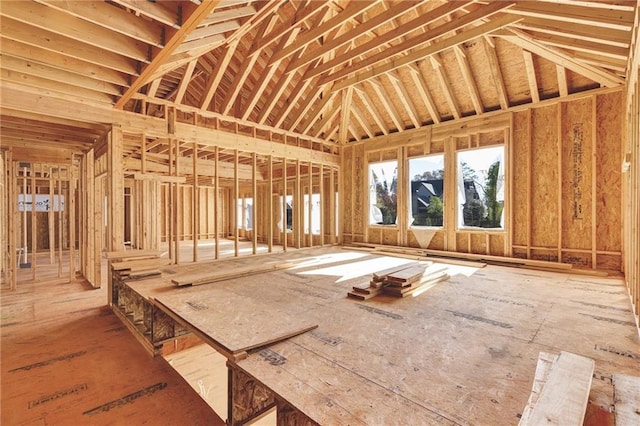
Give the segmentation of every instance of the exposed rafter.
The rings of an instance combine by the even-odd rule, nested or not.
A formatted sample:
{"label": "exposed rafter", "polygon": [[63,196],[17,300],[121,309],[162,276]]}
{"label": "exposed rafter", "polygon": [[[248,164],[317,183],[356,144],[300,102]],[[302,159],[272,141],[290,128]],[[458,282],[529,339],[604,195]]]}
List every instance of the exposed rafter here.
{"label": "exposed rafter", "polygon": [[143,86],[148,82],[148,80],[154,73],[166,60],[194,29],[213,11],[219,0],[204,0],[199,6],[189,14],[184,23],[175,33],[166,44],[164,48],[159,51],[150,64],[147,65],[136,80],[121,97],[116,104],[116,108],[122,108],[127,101]]}

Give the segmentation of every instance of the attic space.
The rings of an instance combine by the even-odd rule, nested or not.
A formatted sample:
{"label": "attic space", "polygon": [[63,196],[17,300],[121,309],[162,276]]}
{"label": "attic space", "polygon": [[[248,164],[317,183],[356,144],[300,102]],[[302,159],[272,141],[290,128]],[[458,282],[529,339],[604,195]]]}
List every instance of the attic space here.
{"label": "attic space", "polygon": [[2,424],[189,424],[322,425],[355,424],[537,425],[550,420],[561,425],[638,425],[640,417],[640,0],[173,0],[8,0],[0,3],[0,349]]}

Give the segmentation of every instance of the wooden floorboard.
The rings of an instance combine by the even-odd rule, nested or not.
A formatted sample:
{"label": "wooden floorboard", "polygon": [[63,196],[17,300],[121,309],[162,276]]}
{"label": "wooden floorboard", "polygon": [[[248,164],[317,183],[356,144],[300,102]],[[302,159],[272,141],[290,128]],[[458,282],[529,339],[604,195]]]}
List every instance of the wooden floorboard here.
{"label": "wooden floorboard", "polygon": [[85,283],[53,279],[41,279],[37,281],[20,280],[15,292],[8,291],[8,283],[2,283],[1,304],[1,425],[43,424],[70,425],[90,424],[94,425],[181,424],[224,425],[223,421],[211,408],[162,357],[151,358],[106,304],[106,286],[94,291]]}

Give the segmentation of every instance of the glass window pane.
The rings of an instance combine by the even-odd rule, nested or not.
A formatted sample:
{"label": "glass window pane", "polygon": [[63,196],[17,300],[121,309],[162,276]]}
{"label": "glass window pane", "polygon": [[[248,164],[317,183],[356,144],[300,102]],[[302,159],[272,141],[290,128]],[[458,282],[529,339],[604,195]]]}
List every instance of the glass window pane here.
{"label": "glass window pane", "polygon": [[409,159],[409,176],[410,180],[409,185],[410,192],[409,207],[409,225],[414,227],[419,226],[434,226],[439,227],[443,226],[444,198],[444,155],[431,155],[431,156]]}
{"label": "glass window pane", "polygon": [[504,201],[504,147],[500,146],[459,152],[457,156],[458,223],[460,227],[503,228],[504,221],[503,217]]}
{"label": "glass window pane", "polygon": [[389,225],[395,225],[397,217],[397,161],[391,161],[387,162],[369,164],[369,190],[370,212],[370,224]]}

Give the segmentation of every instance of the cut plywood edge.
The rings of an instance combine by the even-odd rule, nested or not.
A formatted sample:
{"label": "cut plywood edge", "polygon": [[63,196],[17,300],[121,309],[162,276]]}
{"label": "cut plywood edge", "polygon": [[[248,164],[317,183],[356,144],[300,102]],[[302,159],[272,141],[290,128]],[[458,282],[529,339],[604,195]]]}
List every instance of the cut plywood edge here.
{"label": "cut plywood edge", "polygon": [[531,393],[522,415],[519,425],[524,425],[529,424],[528,422],[532,412],[533,408],[537,403],[541,392],[546,382],[552,365],[557,360],[558,355],[551,354],[546,352],[540,352],[539,354]]}
{"label": "cut plywood edge", "polygon": [[162,253],[156,250],[123,250],[121,251],[114,251],[106,253],[106,257],[107,259],[115,262],[119,261],[123,261],[129,259],[147,259],[161,257]]}
{"label": "cut plywood edge", "polygon": [[295,262],[269,262],[259,265],[251,265],[237,266],[230,268],[226,268],[217,272],[207,272],[192,274],[185,274],[174,278],[170,281],[177,286],[198,285],[207,284],[230,279],[252,275],[265,272],[289,268],[295,265]]}
{"label": "cut plywood edge", "polygon": [[267,306],[257,297],[246,297],[225,289],[221,289],[214,286],[195,292],[179,292],[164,295],[154,298],[160,308],[166,313],[224,355],[233,360],[241,359],[246,356],[247,351],[267,346],[317,328],[317,323],[302,320],[293,312],[287,312],[290,305],[284,303],[279,306]]}
{"label": "cut plywood edge", "polygon": [[621,374],[614,374],[613,377],[615,413],[615,426],[634,426],[640,424],[640,377]]}
{"label": "cut plywood edge", "polygon": [[411,228],[410,230],[413,234],[415,236],[416,240],[421,248],[426,249],[428,248],[431,242],[437,231],[435,230],[427,229]]}
{"label": "cut plywood edge", "polygon": [[[536,377],[532,393],[536,392],[537,386],[541,387],[537,397],[530,397],[530,401],[536,400],[532,406],[528,404],[520,422],[520,426],[549,425],[568,426],[572,425],[579,426],[583,424],[592,380],[595,363],[592,359],[567,352],[561,352],[557,359],[551,362],[550,366],[544,365],[549,363],[549,354],[545,354],[539,364],[540,374],[536,369]],[[542,377],[547,369],[546,380]]]}

